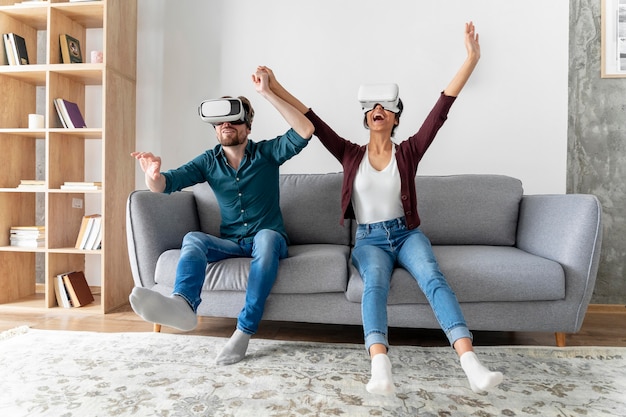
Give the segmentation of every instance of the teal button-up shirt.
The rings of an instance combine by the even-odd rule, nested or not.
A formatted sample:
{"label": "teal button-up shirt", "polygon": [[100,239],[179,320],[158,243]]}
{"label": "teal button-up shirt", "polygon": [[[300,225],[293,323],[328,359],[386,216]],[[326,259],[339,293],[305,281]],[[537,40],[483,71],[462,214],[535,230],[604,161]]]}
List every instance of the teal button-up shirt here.
{"label": "teal button-up shirt", "polygon": [[288,240],[279,204],[279,166],[300,152],[309,142],[291,129],[285,134],[274,139],[256,142],[249,139],[244,157],[237,171],[229,165],[221,145],[205,152],[179,168],[162,173],[166,180],[165,193],[171,193],[205,181],[212,187],[217,199],[222,216],[220,229],[221,237],[237,242],[251,240],[257,232],[263,229],[270,229],[280,233]]}

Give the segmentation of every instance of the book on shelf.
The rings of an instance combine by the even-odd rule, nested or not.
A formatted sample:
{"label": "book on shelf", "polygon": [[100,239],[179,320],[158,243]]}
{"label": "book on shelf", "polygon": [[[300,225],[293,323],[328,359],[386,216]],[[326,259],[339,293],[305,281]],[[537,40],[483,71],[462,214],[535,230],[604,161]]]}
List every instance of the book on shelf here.
{"label": "book on shelf", "polygon": [[41,190],[45,189],[46,184],[45,180],[28,180],[22,179],[17,187],[17,189],[28,190],[35,190],[33,191]]}
{"label": "book on shelf", "polygon": [[13,49],[10,42],[8,34],[3,34],[3,40],[5,52],[5,61],[7,65],[16,65],[15,61],[15,57],[13,53]]}
{"label": "book on shelf", "polygon": [[75,63],[83,63],[82,53],[79,40],[75,38],[68,34],[60,34],[60,46],[62,61],[62,63],[66,64]]}
{"label": "book on shelf", "polygon": [[[81,249],[85,250],[96,249],[100,246],[102,234],[101,232],[102,220],[100,214],[92,214],[83,216],[75,245],[75,249]],[[100,241],[98,241],[98,235],[100,235]]]}
{"label": "book on shelf", "polygon": [[8,64],[11,65],[25,65],[29,64],[29,60],[26,45],[25,39],[19,35],[14,33],[7,33],[3,34],[3,38],[5,46],[5,50]]}
{"label": "book on shelf", "polygon": [[76,271],[63,275],[63,279],[65,286],[73,307],[80,307],[88,304],[94,301],[94,298],[83,271]]}
{"label": "book on shelf", "polygon": [[63,190],[73,190],[77,191],[86,190],[102,190],[102,182],[73,182],[65,181],[63,185],[62,184],[60,188]]}
{"label": "book on shelf", "polygon": [[90,250],[97,250],[100,244],[98,240],[99,236],[101,239],[101,234],[102,218],[101,216],[97,216],[93,218],[93,223],[89,231],[87,240],[83,249]]}
{"label": "book on shelf", "polygon": [[34,248],[45,246],[45,226],[14,226],[10,228],[10,246]]}
{"label": "book on shelf", "polygon": [[58,116],[62,123],[64,128],[86,128],[85,122],[81,112],[77,104],[73,102],[60,98],[54,99],[54,103]]}
{"label": "book on shelf", "polygon": [[55,294],[59,307],[68,308],[72,308],[72,303],[66,288],[64,281],[64,276],[71,272],[67,272],[65,273],[59,274],[54,277],[54,282]]}

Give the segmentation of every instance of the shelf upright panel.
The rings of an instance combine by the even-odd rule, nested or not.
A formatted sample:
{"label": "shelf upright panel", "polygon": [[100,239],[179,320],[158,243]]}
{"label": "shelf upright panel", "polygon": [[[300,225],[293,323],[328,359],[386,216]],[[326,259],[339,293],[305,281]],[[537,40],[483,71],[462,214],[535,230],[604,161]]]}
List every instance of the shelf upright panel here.
{"label": "shelf upright panel", "polygon": [[45,85],[45,65],[36,65],[40,60],[37,42],[39,31],[47,29],[48,4],[28,6],[14,6],[15,1],[0,0],[0,33],[14,33],[24,38],[30,64],[24,65],[8,65],[4,41],[0,41],[0,158],[0,238],[0,304],[12,304],[21,300],[34,298],[36,289],[36,254],[45,251],[45,247],[20,247],[10,246],[10,228],[16,226],[31,226],[36,225],[37,196],[46,191],[23,190],[17,188],[23,180],[36,180],[37,168],[36,148],[38,140],[45,140],[46,134],[45,129],[28,129],[28,115],[37,111],[37,88]]}

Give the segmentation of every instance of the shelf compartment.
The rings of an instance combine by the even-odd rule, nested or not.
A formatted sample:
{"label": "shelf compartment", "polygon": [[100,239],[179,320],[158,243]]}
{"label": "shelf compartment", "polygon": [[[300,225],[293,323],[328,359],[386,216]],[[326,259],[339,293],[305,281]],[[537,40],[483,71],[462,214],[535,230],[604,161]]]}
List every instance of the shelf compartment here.
{"label": "shelf compartment", "polygon": [[0,251],[0,262],[3,266],[2,274],[0,274],[0,288],[3,288],[0,292],[0,304],[15,301],[35,294],[36,285],[34,278],[36,271],[36,258],[34,252]]}
{"label": "shelf compartment", "polygon": [[[0,246],[5,247],[9,247],[10,243],[10,228],[14,226],[29,226],[36,225],[36,193],[10,193],[0,192],[0,210],[3,214],[0,217]],[[16,250],[23,250],[27,248],[17,248]]]}
{"label": "shelf compartment", "polygon": [[46,70],[44,65],[39,65],[33,64],[31,65],[22,65],[16,66],[0,65],[0,75],[13,78],[20,81],[37,86],[45,86],[46,82]]}
{"label": "shelf compartment", "polygon": [[66,2],[62,3],[52,3],[51,8],[62,13],[70,19],[75,22],[86,28],[102,28],[104,19],[104,2],[97,2],[73,3]]}
{"label": "shelf compartment", "polygon": [[103,64],[99,63],[95,64],[89,63],[83,63],[81,64],[56,64],[48,66],[50,72],[58,75],[63,76],[83,85],[102,85],[103,75]]}
{"label": "shelf compartment", "polygon": [[0,178],[0,188],[16,188],[22,179],[36,179],[36,159],[37,135],[17,135],[14,133],[2,133],[0,136],[0,165],[4,173]]}
{"label": "shelf compartment", "polygon": [[0,124],[0,128],[28,128],[28,114],[32,113],[36,113],[37,97],[37,89],[36,85],[15,77],[0,73],[0,85],[2,85],[2,94],[0,94]]}
{"label": "shelf compartment", "polygon": [[8,16],[13,19],[38,30],[45,30],[47,26],[48,4],[34,4],[32,5],[20,5],[18,6],[14,5],[0,6],[0,14]]}
{"label": "shelf compartment", "polygon": [[[84,209],[85,203],[83,194],[78,193],[48,193],[47,214],[47,233],[48,237],[47,246],[50,249],[69,249],[74,248],[79,231],[82,219],[85,213]],[[79,208],[74,202],[78,200],[82,200]]]}

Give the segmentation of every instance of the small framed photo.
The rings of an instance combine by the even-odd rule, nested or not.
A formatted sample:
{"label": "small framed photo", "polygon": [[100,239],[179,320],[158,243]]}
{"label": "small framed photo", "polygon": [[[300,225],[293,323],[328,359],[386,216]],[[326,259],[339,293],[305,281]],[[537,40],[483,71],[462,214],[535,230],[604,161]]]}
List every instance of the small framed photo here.
{"label": "small framed photo", "polygon": [[73,63],[83,63],[82,53],[79,40],[67,34],[60,34],[60,44],[62,63],[66,64]]}
{"label": "small framed photo", "polygon": [[626,0],[602,0],[601,7],[601,78],[626,78]]}

